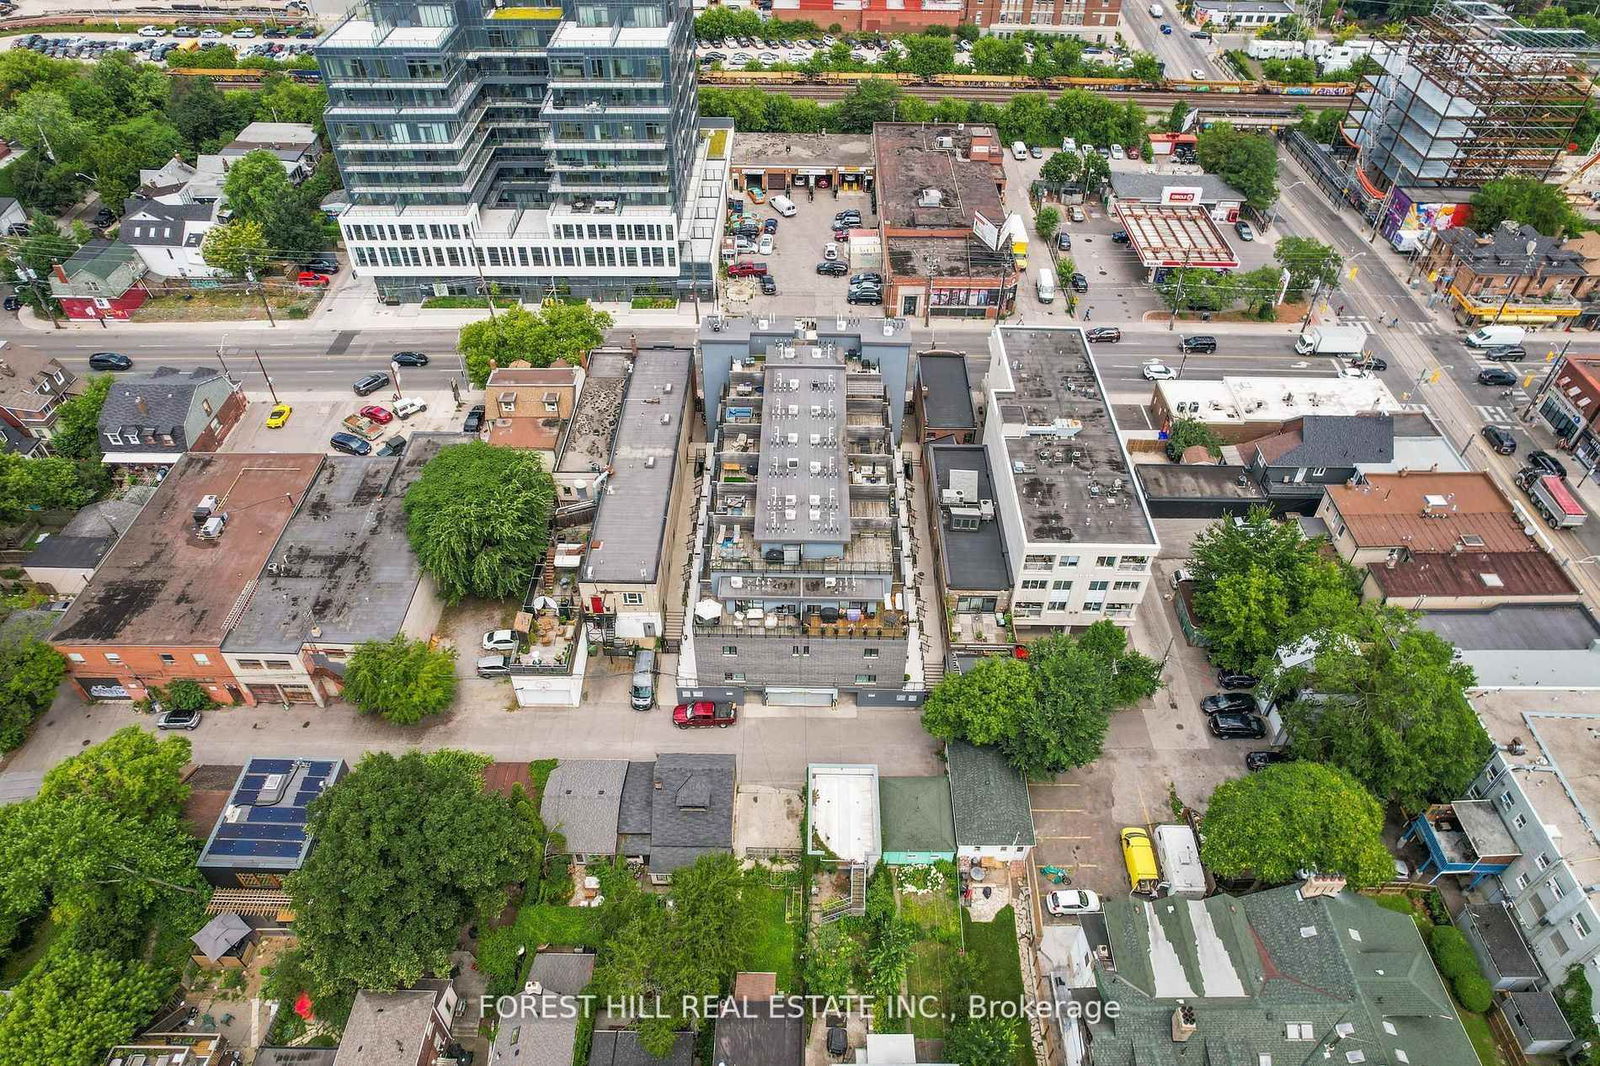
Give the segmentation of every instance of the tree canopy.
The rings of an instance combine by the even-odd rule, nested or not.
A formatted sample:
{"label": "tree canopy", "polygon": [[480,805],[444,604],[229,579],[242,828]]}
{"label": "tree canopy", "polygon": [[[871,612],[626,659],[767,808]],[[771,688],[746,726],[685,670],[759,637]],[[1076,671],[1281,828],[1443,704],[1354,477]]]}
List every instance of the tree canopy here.
{"label": "tree canopy", "polygon": [[1244,133],[1223,122],[1197,136],[1197,159],[1205,171],[1217,174],[1241,193],[1250,206],[1260,210],[1268,209],[1277,199],[1277,151],[1274,139],[1267,134]]}
{"label": "tree canopy", "polygon": [[1031,777],[1042,777],[1090,763],[1100,756],[1111,712],[1148,697],[1160,687],[1160,664],[1128,647],[1126,633],[1109,620],[1101,620],[1077,636],[1048,635],[1030,647],[1027,660],[992,658],[981,660],[965,674],[946,676],[930,694],[923,711],[923,726],[935,737],[997,747],[1015,767]]}
{"label": "tree canopy", "polygon": [[442,597],[453,604],[468,595],[497,599],[519,596],[526,591],[535,564],[547,546],[547,533],[554,506],[554,483],[534,453],[473,442],[443,448],[425,467],[405,496],[408,538],[423,568],[438,581]]}
{"label": "tree canopy", "polygon": [[1325,293],[1337,285],[1344,260],[1333,247],[1310,238],[1289,236],[1279,239],[1275,245],[1274,258],[1289,274],[1287,293],[1291,299],[1296,299],[1318,284]]}
{"label": "tree canopy", "polygon": [[99,417],[112,382],[111,375],[102,374],[89,377],[82,392],[63,402],[57,410],[57,418],[51,441],[51,447],[58,456],[100,464],[102,456],[98,427]]}
{"label": "tree canopy", "polygon": [[47,642],[26,637],[0,643],[0,752],[15,750],[26,738],[30,727],[51,705],[66,671],[66,659]]}
{"label": "tree canopy", "polygon": [[537,856],[537,814],[526,800],[514,801],[484,788],[481,772],[488,760],[462,752],[409,752],[403,755],[371,752],[342,780],[316,798],[309,809],[308,828],[318,842],[305,863],[286,883],[297,913],[296,927],[310,971],[329,987],[387,990],[408,987],[425,974],[444,974],[461,925],[493,916],[505,903],[505,886],[518,879]]}
{"label": "tree canopy", "polygon": [[1214,873],[1227,878],[1253,877],[1268,883],[1285,883],[1295,879],[1300,869],[1345,876],[1351,888],[1370,887],[1393,879],[1393,864],[1382,837],[1384,819],[1382,807],[1360,782],[1338,768],[1303,761],[1275,764],[1258,772],[1220,784],[1212,794],[1202,823],[1203,861]]}
{"label": "tree canopy", "polygon": [[514,307],[501,311],[492,319],[484,319],[461,328],[458,344],[473,384],[481,389],[489,376],[491,365],[505,367],[517,360],[524,360],[537,367],[546,367],[556,363],[582,365],[589,351],[601,344],[613,321],[610,315],[586,303],[571,304],[555,303],[535,311]]}
{"label": "tree canopy", "polygon": [[1505,220],[1529,225],[1542,234],[1576,236],[1584,227],[1583,220],[1571,209],[1561,188],[1532,178],[1504,177],[1485,182],[1472,197],[1470,221],[1473,229],[1480,233],[1488,233]]}
{"label": "tree canopy", "polygon": [[386,641],[370,641],[358,645],[348,661],[343,696],[361,711],[378,714],[395,725],[410,725],[450,707],[456,691],[456,652],[450,648],[431,648],[426,640],[408,640],[402,633]]}
{"label": "tree canopy", "polygon": [[136,819],[156,818],[179,811],[191,790],[183,780],[183,772],[190,759],[192,749],[188,739],[177,735],[160,738],[133,725],[116,731],[104,741],[61,762],[46,773],[37,798],[44,803],[87,797],[102,800],[124,815]]}

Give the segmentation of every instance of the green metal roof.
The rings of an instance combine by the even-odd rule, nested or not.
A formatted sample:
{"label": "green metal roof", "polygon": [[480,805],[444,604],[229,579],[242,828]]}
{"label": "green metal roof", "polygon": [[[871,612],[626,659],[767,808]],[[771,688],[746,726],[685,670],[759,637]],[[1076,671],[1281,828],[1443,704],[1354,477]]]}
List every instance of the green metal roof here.
{"label": "green metal roof", "polygon": [[882,846],[883,853],[954,852],[956,844],[949,779],[943,775],[923,777],[885,777],[878,780]]}

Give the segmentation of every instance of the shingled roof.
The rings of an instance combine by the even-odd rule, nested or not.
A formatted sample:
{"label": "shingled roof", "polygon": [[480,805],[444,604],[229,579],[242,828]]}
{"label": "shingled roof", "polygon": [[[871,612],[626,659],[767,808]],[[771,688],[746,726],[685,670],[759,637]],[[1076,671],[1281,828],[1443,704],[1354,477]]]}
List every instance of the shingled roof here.
{"label": "shingled roof", "polygon": [[977,746],[961,741],[951,741],[946,748],[956,841],[957,845],[969,847],[1022,846],[1036,843],[1026,780],[995,748]]}

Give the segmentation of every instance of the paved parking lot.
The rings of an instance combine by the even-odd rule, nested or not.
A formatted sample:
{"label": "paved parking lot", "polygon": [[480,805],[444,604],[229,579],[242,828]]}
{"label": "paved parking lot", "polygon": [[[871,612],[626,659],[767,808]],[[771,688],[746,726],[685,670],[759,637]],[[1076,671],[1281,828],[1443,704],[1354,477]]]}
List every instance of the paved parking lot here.
{"label": "paved parking lot", "polygon": [[[230,452],[331,452],[329,436],[344,429],[340,421],[370,403],[392,409],[393,389],[382,390],[368,397],[356,397],[352,390],[343,395],[327,391],[278,391],[279,398],[294,408],[288,423],[283,427],[267,429],[265,422],[274,402],[265,389],[247,391],[250,404],[242,418],[225,440],[220,450]],[[449,389],[415,390],[407,388],[405,396],[426,401],[428,409],[404,421],[397,419],[385,426],[383,435],[374,441],[375,446],[391,436],[430,431],[460,431],[465,412],[458,409]]]}
{"label": "paved parking lot", "polygon": [[[879,221],[871,208],[871,197],[863,193],[840,194],[837,199],[829,189],[820,191],[814,201],[807,199],[803,190],[793,190],[788,194],[796,202],[797,214],[780,220],[772,255],[746,255],[739,258],[766,262],[779,291],[773,296],[763,296],[755,279],[727,279],[724,303],[730,314],[771,314],[779,316],[844,314],[850,317],[872,317],[881,313],[879,307],[847,304],[848,277],[818,276],[815,266],[823,260],[824,246],[832,240],[832,221],[837,211],[854,208],[862,213],[862,228],[874,229]],[[768,204],[763,204],[754,210],[761,218],[778,217]],[[839,243],[840,258],[848,263],[848,245]],[[852,272],[870,268],[852,266]]]}

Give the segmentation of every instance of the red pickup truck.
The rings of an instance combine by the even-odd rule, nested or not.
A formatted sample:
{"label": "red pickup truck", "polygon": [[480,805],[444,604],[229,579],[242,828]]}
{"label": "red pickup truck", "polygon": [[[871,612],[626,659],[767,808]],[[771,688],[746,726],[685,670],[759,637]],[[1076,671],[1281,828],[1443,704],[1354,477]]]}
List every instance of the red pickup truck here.
{"label": "red pickup truck", "polygon": [[716,703],[709,701],[699,701],[694,703],[677,705],[673,711],[673,723],[680,729],[715,726],[719,728],[727,728],[737,720],[737,705],[729,703]]}
{"label": "red pickup truck", "polygon": [[768,265],[764,262],[740,261],[728,266],[728,275],[732,277],[763,276],[768,273]]}

